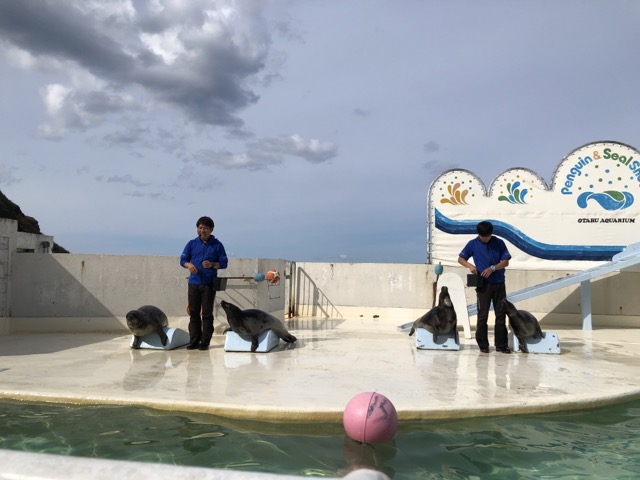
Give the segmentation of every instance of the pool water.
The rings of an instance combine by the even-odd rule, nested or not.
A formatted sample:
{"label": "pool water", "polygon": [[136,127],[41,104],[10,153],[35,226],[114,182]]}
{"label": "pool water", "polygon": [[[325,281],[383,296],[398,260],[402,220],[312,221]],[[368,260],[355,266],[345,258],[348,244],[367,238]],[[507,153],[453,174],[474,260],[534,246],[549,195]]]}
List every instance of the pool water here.
{"label": "pool water", "polygon": [[476,418],[442,421],[403,422],[392,442],[375,446],[360,444],[346,437],[341,424],[279,424],[255,422],[236,422],[204,414],[168,412],[139,407],[83,406],[0,401],[0,448],[65,455],[286,474],[313,477],[339,477],[360,466],[378,469],[394,479],[560,479],[589,478],[636,479],[640,470],[640,401],[599,409],[575,412]]}

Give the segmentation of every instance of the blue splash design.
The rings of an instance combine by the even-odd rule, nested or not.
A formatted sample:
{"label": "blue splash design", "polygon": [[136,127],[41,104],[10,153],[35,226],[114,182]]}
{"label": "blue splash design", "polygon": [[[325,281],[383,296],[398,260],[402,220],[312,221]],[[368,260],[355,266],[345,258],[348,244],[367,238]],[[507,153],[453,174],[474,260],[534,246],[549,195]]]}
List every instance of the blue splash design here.
{"label": "blue splash design", "polygon": [[[557,245],[542,243],[531,238],[510,224],[498,220],[488,219],[493,225],[495,234],[508,241],[521,250],[530,255],[539,258],[550,260],[576,260],[599,261],[610,261],[614,255],[623,251],[626,246],[580,245]],[[476,234],[476,227],[480,220],[466,220],[456,221],[445,216],[439,210],[435,208],[435,225],[437,229],[452,234]]]}
{"label": "blue splash design", "polygon": [[503,195],[498,198],[499,201],[504,201],[508,202],[512,204],[526,204],[525,197],[529,191],[525,188],[518,190],[521,183],[517,181],[512,184],[510,183],[507,184],[507,190],[509,193],[508,197]]}
{"label": "blue splash design", "polygon": [[594,200],[603,208],[608,211],[621,210],[630,207],[634,202],[634,197],[630,192],[609,191],[600,193],[590,192],[585,192],[580,195],[577,200],[577,203],[580,208],[586,208],[589,200]]}

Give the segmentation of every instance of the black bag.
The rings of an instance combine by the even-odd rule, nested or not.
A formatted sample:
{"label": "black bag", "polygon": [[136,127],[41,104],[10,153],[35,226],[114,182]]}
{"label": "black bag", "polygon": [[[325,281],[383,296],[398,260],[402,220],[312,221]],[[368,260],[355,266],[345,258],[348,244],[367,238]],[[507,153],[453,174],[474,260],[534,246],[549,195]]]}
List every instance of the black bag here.
{"label": "black bag", "polygon": [[485,278],[483,277],[479,274],[468,274],[467,277],[467,287],[473,287],[480,288],[484,287],[484,286],[486,282]]}

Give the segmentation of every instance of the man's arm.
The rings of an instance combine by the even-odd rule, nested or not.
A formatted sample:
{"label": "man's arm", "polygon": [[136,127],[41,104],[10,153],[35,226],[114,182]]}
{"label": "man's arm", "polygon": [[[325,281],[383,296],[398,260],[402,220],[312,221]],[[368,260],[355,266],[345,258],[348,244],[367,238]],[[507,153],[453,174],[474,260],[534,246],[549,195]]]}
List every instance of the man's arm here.
{"label": "man's arm", "polygon": [[463,266],[469,269],[473,274],[477,273],[476,266],[469,262],[469,261],[462,257],[458,257],[458,263]]}

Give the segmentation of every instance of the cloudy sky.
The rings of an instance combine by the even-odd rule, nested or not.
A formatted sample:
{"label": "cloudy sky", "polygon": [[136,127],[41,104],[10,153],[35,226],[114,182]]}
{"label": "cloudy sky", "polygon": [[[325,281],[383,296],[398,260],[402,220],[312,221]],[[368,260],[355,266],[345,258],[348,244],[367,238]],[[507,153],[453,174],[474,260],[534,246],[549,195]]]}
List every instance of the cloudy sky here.
{"label": "cloudy sky", "polygon": [[41,230],[73,253],[137,254],[178,256],[188,239],[195,237],[195,219],[208,214],[216,223],[214,234],[224,243],[230,256],[278,258],[300,261],[414,263],[426,262],[427,194],[431,182],[448,168],[468,168],[488,186],[501,172],[517,166],[535,170],[549,185],[556,166],[575,148],[594,141],[614,140],[640,148],[640,2],[633,0],[289,0],[217,1],[195,0],[0,0],[0,190],[40,223]]}

